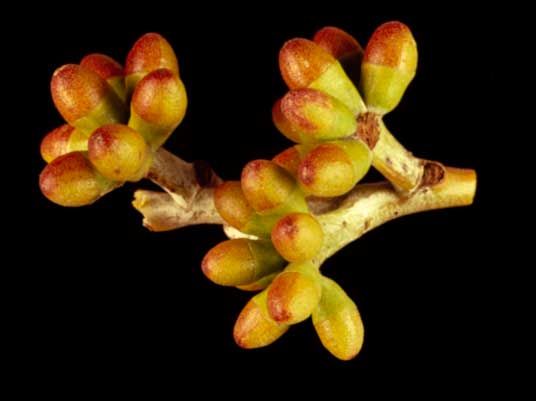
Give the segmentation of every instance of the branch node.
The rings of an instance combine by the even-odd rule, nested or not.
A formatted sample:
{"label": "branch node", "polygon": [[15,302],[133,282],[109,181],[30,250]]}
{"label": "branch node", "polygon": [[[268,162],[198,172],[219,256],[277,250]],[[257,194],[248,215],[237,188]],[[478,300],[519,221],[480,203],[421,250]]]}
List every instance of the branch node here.
{"label": "branch node", "polygon": [[445,167],[441,163],[434,161],[423,160],[423,170],[424,168],[423,175],[421,181],[421,187],[439,185],[445,178]]}
{"label": "branch node", "polygon": [[370,112],[362,113],[357,117],[357,131],[353,136],[365,142],[372,151],[377,143],[379,139],[380,135],[380,118],[377,114]]}

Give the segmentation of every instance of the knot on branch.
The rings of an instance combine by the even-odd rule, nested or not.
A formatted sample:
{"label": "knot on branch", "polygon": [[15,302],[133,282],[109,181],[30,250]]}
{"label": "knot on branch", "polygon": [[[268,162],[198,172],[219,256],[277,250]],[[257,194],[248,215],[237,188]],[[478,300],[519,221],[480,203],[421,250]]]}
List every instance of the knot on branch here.
{"label": "knot on branch", "polygon": [[378,115],[374,113],[370,112],[362,113],[357,117],[357,130],[354,136],[359,139],[363,141],[368,145],[371,150],[375,147],[379,139],[380,135],[380,119]]}
{"label": "knot on branch", "polygon": [[423,175],[421,181],[421,187],[428,186],[433,186],[438,184],[442,182],[445,176],[445,167],[439,163],[434,161],[424,161],[424,166]]}

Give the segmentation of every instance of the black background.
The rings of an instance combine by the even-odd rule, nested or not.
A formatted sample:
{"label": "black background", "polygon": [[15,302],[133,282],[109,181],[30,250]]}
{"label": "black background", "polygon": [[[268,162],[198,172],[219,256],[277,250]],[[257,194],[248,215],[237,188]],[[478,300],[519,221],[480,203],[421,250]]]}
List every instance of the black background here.
{"label": "black background", "polygon": [[[77,18],[47,17],[23,43],[28,71],[25,89],[27,111],[24,151],[27,162],[26,233],[32,246],[21,252],[21,266],[22,286],[12,303],[24,307],[21,315],[22,362],[53,389],[64,381],[89,387],[126,377],[159,377],[163,383],[173,383],[194,370],[214,379],[228,374],[238,385],[246,374],[265,371],[275,379],[287,372],[350,373],[352,387],[372,382],[399,383],[412,391],[422,390],[424,384],[440,389],[478,388],[490,379],[479,379],[480,373],[494,371],[499,350],[489,351],[499,336],[494,318],[501,306],[489,287],[494,269],[480,258],[492,234],[486,229],[490,202],[490,150],[483,142],[496,136],[497,123],[493,117],[498,83],[497,49],[502,47],[493,14],[484,12],[473,14],[445,8],[400,13],[359,8],[335,16],[328,13],[267,16],[261,6],[257,10],[194,12],[173,12],[160,5],[157,11],[88,15],[68,10]],[[296,36],[310,37],[322,26],[335,25],[350,32],[364,45],[376,26],[394,18],[410,25],[419,46],[419,71],[398,108],[385,119],[392,132],[415,154],[454,166],[476,168],[480,178],[475,204],[471,207],[430,212],[403,218],[380,227],[338,253],[326,263],[322,272],[338,281],[359,306],[367,333],[362,353],[352,362],[340,362],[328,354],[318,340],[309,320],[298,325],[270,347],[245,352],[235,345],[231,334],[234,321],[251,294],[214,285],[203,276],[199,264],[206,251],[225,238],[219,226],[199,226],[166,233],[152,233],[141,227],[141,217],[130,205],[135,185],[126,185],[89,207],[69,209],[50,204],[39,192],[38,175],[44,164],[39,155],[39,142],[45,133],[62,123],[49,95],[49,80],[54,69],[66,63],[77,62],[88,52],[101,52],[123,61],[132,43],[145,32],[158,31],[168,39],[178,55],[182,77],[190,97],[186,118],[165,147],[188,160],[205,158],[224,179],[236,179],[247,160],[269,158],[290,144],[271,124],[271,106],[286,90],[278,70],[277,55],[284,41]],[[151,184],[144,181],[137,186],[151,188]]]}

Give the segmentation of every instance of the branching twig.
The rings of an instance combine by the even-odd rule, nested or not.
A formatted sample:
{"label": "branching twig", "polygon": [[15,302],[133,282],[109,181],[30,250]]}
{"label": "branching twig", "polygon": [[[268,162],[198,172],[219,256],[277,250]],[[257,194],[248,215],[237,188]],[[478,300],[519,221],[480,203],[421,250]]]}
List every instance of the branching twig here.
{"label": "branching twig", "polygon": [[202,187],[213,187],[222,181],[213,171],[207,163],[199,162],[189,163],[185,161],[164,149],[160,148],[155,152],[152,164],[147,177],[166,191],[177,204],[184,208],[188,208],[197,196]]}
{"label": "branching twig", "polygon": [[143,225],[152,231],[168,231],[191,225],[208,224],[223,224],[223,221],[216,211],[213,201],[213,188],[203,188],[197,192],[190,204],[178,203],[167,193],[142,190],[135,191],[133,205],[143,216]]}
{"label": "branching twig", "polygon": [[[388,221],[401,216],[429,210],[467,205],[472,203],[476,188],[476,175],[474,171],[441,166],[440,163],[420,161],[425,168],[420,188],[409,195],[403,195],[388,182],[358,185],[346,195],[336,198],[307,198],[311,212],[317,216],[325,232],[325,244],[315,261],[319,264],[346,245],[372,229]],[[168,193],[139,190],[135,193],[134,207],[144,216],[143,225],[154,231],[165,231],[198,224],[225,224],[214,207],[212,186],[220,179],[208,168],[204,166],[205,178],[200,178],[193,164],[188,163],[166,151],[160,151],[157,168],[153,168],[150,178],[165,189]],[[226,228],[226,234],[231,237],[246,236],[237,230]]]}
{"label": "branching twig", "polygon": [[398,217],[423,211],[468,205],[472,203],[476,189],[476,174],[474,170],[459,169],[447,167],[440,181],[434,185],[421,187],[408,197],[403,197],[387,182],[357,185],[346,197],[337,210],[319,216],[318,218],[323,228],[326,240],[323,247],[316,258],[318,265],[348,244],[379,225]]}

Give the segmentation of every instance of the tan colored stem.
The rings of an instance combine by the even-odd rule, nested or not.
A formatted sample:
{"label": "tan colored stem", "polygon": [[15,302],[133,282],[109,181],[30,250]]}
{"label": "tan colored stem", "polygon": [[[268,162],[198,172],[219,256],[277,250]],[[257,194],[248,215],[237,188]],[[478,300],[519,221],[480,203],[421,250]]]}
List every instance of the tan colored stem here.
{"label": "tan colored stem", "polygon": [[198,192],[204,187],[212,187],[221,181],[210,168],[205,165],[189,163],[176,156],[161,147],[155,152],[151,166],[147,177],[167,192],[179,206],[185,208],[192,203],[196,197]]}
{"label": "tan colored stem", "polygon": [[[346,245],[372,229],[394,218],[409,214],[436,209],[468,205],[472,203],[476,188],[476,173],[472,170],[467,170],[448,167],[446,168],[435,162],[420,161],[426,168],[422,178],[423,184],[410,195],[405,195],[394,189],[389,182],[357,185],[350,193],[338,198],[309,198],[308,203],[311,211],[317,215],[325,234],[325,244],[315,261],[318,265]],[[144,216],[144,225],[155,232],[175,229],[190,225],[203,224],[225,224],[214,207],[213,190],[209,188],[203,188],[197,192],[192,202],[185,206],[180,206],[169,194],[140,190],[135,193],[134,207]],[[249,236],[225,225],[225,232],[230,238],[245,237]]]}
{"label": "tan colored stem", "polygon": [[[143,215],[143,225],[153,231],[168,231],[178,229],[189,225],[206,224],[223,224],[225,234],[230,238],[256,238],[256,237],[242,232],[226,224],[220,216],[216,209],[212,197],[214,191],[210,188],[200,190],[197,196],[190,205],[182,206],[176,202],[168,193],[143,190],[137,190],[134,195],[133,207]],[[329,212],[337,208],[344,198],[307,198],[310,211],[315,215]]]}
{"label": "tan colored stem", "polygon": [[[203,224],[224,224],[224,222],[218,213],[211,198],[213,193],[211,188],[205,188],[198,192],[197,197],[188,205],[183,206],[175,201],[168,193],[143,190],[137,190],[134,195],[133,207],[143,215],[143,225],[153,231],[169,231],[190,225]],[[316,215],[326,213],[335,209],[345,198],[345,196],[337,198],[317,198],[311,197],[307,199],[308,205],[312,213]],[[224,231],[229,238],[254,238],[256,237],[243,233],[228,225],[224,225]]]}
{"label": "tan colored stem", "polygon": [[206,224],[223,224],[224,222],[216,211],[213,200],[213,188],[204,188],[197,192],[192,202],[184,206],[176,202],[168,193],[143,190],[136,191],[134,197],[133,205],[143,216],[143,225],[152,231],[166,231],[180,228],[191,225]]}
{"label": "tan colored stem", "polygon": [[373,150],[373,166],[401,192],[410,193],[418,188],[423,174],[423,163],[410,152],[403,147],[390,132],[382,121],[380,124],[380,130],[379,139]]}
{"label": "tan colored stem", "polygon": [[318,219],[323,228],[325,237],[324,245],[315,260],[318,265],[349,243],[376,227],[388,221],[398,217],[419,212],[430,210],[468,205],[472,203],[476,189],[476,174],[474,170],[469,170],[446,167],[443,172],[440,183],[430,186],[422,186],[409,196],[403,196],[399,193],[388,183],[364,184],[356,186],[342,201],[337,209],[319,216]]}
{"label": "tan colored stem", "polygon": [[424,167],[422,161],[414,156],[402,146],[390,132],[387,128],[379,115],[372,113],[364,113],[358,117],[358,129],[354,136],[365,142],[372,149],[373,155],[373,159],[372,164],[383,176],[391,182],[396,189],[403,193],[410,193],[419,187],[423,175]]}
{"label": "tan colored stem", "polygon": [[167,231],[190,225],[205,224],[223,224],[223,220],[216,211],[213,198],[213,188],[222,181],[206,163],[200,162],[189,163],[176,156],[161,147],[155,152],[152,164],[146,178],[151,180],[163,189],[167,193],[142,190],[135,191],[133,205],[144,217],[143,222],[144,226],[153,231]]}

